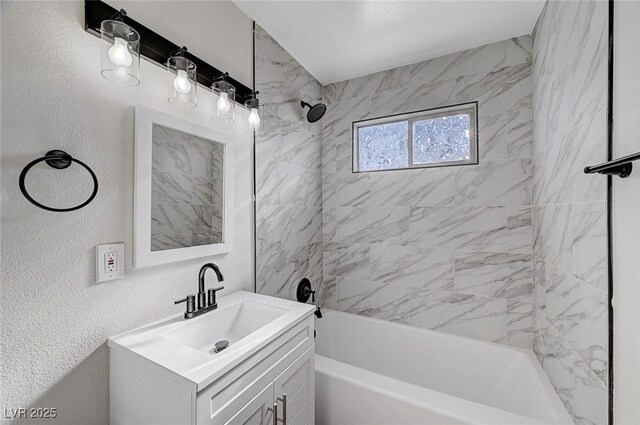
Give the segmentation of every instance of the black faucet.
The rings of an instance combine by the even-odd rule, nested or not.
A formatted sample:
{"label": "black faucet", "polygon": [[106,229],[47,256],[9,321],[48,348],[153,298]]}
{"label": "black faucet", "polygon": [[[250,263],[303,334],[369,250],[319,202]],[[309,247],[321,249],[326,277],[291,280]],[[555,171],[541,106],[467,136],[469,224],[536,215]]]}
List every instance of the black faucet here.
{"label": "black faucet", "polygon": [[210,268],[215,272],[218,282],[224,281],[223,276],[218,266],[213,263],[206,263],[200,270],[198,280],[197,309],[196,308],[196,295],[192,294],[188,295],[184,298],[175,302],[175,304],[186,302],[186,311],[184,317],[188,319],[196,317],[202,314],[217,308],[216,293],[218,291],[224,289],[224,286],[210,289],[205,293],[205,271]]}
{"label": "black faucet", "polygon": [[[296,296],[298,301],[302,303],[306,303],[311,295],[312,303],[315,303],[315,297],[316,291],[312,290],[311,283],[308,278],[303,278],[298,284]],[[316,306],[316,310],[314,313],[317,318],[322,318],[321,310],[319,306]]]}
{"label": "black faucet", "polygon": [[[218,282],[224,281],[223,276],[219,268],[216,264],[212,263],[205,263],[199,271],[198,284],[199,289],[198,294],[198,309],[201,309],[207,307],[207,302],[205,290],[205,273],[207,269],[211,269],[215,272]],[[210,298],[213,296],[212,304],[216,304],[215,299],[215,292],[224,288],[223,286],[218,288],[212,289],[209,290]]]}

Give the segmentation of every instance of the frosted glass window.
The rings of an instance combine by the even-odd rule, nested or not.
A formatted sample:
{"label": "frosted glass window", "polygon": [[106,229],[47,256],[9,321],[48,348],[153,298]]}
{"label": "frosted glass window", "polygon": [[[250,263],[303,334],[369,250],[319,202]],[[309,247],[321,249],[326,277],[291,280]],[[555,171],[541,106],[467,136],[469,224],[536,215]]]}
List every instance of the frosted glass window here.
{"label": "frosted glass window", "polygon": [[473,164],[477,164],[477,102],[465,104],[355,122],[353,124],[353,172],[377,171],[395,169],[418,168]]}
{"label": "frosted glass window", "polygon": [[413,162],[417,164],[422,164],[442,162],[468,160],[470,157],[470,135],[471,129],[470,114],[458,114],[454,115],[448,115],[435,118],[417,121],[413,121]]}
{"label": "frosted glass window", "polygon": [[359,133],[359,145],[360,149],[359,160],[360,164],[359,168],[365,170],[375,170],[405,168],[408,167],[408,121],[402,121],[393,123],[383,124],[360,128]]}

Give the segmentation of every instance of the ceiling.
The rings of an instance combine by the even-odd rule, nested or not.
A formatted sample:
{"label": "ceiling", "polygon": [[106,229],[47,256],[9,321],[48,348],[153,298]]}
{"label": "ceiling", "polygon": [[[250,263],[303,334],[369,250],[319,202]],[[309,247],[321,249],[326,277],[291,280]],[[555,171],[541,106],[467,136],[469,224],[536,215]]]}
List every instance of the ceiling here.
{"label": "ceiling", "polygon": [[373,1],[369,0],[335,1],[302,0],[294,1],[257,1],[233,0],[239,8],[268,32],[323,85],[409,64],[525,34],[530,34],[544,5],[544,0],[516,1],[477,0],[473,1]]}

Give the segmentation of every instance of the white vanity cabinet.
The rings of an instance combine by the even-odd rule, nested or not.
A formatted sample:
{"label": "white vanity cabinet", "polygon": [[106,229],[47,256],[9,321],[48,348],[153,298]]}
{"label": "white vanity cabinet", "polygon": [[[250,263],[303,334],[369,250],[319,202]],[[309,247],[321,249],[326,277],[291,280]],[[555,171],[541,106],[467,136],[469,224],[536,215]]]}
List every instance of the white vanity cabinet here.
{"label": "white vanity cabinet", "polygon": [[[312,306],[251,294],[236,296],[235,305],[227,304],[235,316],[257,312],[259,308],[246,305],[238,306],[237,302],[251,303],[257,301],[273,303],[278,308],[290,308],[281,317],[235,341],[222,352],[212,353],[192,348],[178,342],[183,334],[192,334],[204,325],[206,330],[222,322],[224,312],[219,313],[219,321],[215,320],[215,312],[207,319],[211,324],[187,321],[174,318],[169,322],[157,323],[110,339],[110,424],[115,425],[303,425],[314,425],[315,410],[314,401],[314,322]],[[233,328],[225,333],[232,336],[238,330]]]}
{"label": "white vanity cabinet", "polygon": [[[314,425],[314,354],[313,347],[308,350],[271,383],[230,418],[226,421],[226,412],[214,416],[209,423],[214,424],[220,423],[231,425],[274,425],[278,424],[289,425]],[[274,421],[274,411],[278,419]]]}

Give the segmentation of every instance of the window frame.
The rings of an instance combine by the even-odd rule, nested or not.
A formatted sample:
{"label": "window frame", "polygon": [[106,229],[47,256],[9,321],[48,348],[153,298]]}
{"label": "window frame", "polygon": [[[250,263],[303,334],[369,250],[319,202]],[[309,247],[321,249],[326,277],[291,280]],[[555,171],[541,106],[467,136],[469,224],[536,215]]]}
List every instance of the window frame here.
{"label": "window frame", "polygon": [[[427,168],[433,168],[472,165],[479,165],[479,138],[478,101],[457,104],[415,111],[356,121],[352,122],[352,173],[364,173]],[[469,113],[471,126],[470,143],[470,159],[432,163],[413,163],[413,122],[422,121],[455,114],[456,111]],[[359,170],[359,129],[368,127],[407,121],[408,128],[407,143],[408,163],[407,167],[392,168],[372,170]]]}

